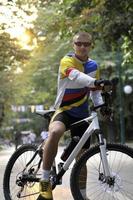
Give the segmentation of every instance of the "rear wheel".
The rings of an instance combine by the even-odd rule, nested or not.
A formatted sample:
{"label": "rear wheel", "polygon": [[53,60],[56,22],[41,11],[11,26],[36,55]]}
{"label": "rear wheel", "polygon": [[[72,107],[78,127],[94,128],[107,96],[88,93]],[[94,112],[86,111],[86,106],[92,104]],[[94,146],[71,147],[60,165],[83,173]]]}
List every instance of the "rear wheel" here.
{"label": "rear wheel", "polygon": [[20,199],[25,200],[34,200],[37,198],[39,190],[39,186],[38,182],[31,181],[31,182],[26,180],[25,178],[29,177],[34,178],[38,178],[40,177],[40,173],[37,169],[39,161],[41,162],[41,159],[39,154],[36,154],[35,158],[33,160],[27,168],[26,165],[34,155],[37,148],[35,145],[29,144],[28,145],[24,145],[17,149],[17,151],[13,154],[8,163],[5,170],[4,177],[3,186],[5,199],[8,200],[16,200]]}
{"label": "rear wheel", "polygon": [[[94,147],[89,150],[87,150],[75,164],[72,170],[70,184],[71,182],[71,188],[72,194],[75,200],[82,200],[86,199],[85,196],[90,200],[129,200],[133,199],[133,171],[132,173],[133,165],[133,149],[127,147],[123,145],[113,144],[108,144],[107,147],[107,157],[111,174],[111,178],[108,179],[108,182],[104,175],[101,160],[99,147],[97,146]],[[84,170],[86,170],[87,174],[87,176],[84,175],[86,174]]]}

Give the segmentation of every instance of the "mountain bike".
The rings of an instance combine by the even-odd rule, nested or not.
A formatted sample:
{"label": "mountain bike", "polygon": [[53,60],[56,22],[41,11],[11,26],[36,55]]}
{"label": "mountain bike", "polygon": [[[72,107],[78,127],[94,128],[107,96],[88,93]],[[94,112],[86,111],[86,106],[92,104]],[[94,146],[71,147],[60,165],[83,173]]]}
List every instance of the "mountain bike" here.
{"label": "mountain bike", "polygon": [[[51,169],[50,178],[53,190],[57,185],[61,184],[61,180],[66,171],[68,170],[72,162],[75,160],[75,162],[72,168],[70,179],[70,186],[72,195],[75,200],[84,200],[81,186],[84,180],[86,185],[86,194],[89,200],[133,200],[133,175],[132,171],[133,167],[133,149],[125,145],[119,144],[108,144],[100,127],[99,122],[98,115],[95,107],[91,112],[90,116],[73,124],[70,129],[75,126],[79,126],[87,122],[88,123],[88,127],[84,133],[81,138],[72,138],[71,142],[65,149],[61,157],[62,161],[61,163],[58,163],[59,168],[57,170],[57,163],[54,162]],[[18,148],[14,154],[11,157],[7,165],[5,170],[3,183],[4,195],[6,200],[18,200],[20,199],[25,200],[36,199],[39,192],[39,186],[38,186],[41,174],[40,171],[42,163],[43,147],[45,145],[45,141],[38,146],[31,144],[24,145]],[[93,146],[88,149],[80,156],[78,160],[74,158],[76,158],[86,141],[90,138],[93,133],[99,142]],[[38,111],[37,113],[50,121],[50,119],[54,112],[53,110],[46,110],[44,111]],[[82,172],[83,168],[86,168],[87,176],[83,177]],[[110,95],[110,91],[104,93],[108,96],[106,96],[106,100]],[[73,147],[71,151],[69,147]]]}

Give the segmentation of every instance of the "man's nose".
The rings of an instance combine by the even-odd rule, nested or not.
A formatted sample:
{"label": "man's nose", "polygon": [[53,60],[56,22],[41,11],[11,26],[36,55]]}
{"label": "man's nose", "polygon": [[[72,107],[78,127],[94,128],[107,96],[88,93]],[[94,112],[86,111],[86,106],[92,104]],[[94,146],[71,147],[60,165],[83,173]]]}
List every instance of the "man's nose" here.
{"label": "man's nose", "polygon": [[80,47],[85,48],[85,45],[83,44],[80,45],[82,46]]}

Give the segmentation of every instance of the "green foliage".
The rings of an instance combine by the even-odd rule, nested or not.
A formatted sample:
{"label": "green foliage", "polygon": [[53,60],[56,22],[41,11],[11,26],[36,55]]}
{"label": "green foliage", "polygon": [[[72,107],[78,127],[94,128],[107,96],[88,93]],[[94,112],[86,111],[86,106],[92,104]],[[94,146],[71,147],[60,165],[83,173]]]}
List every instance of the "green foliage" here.
{"label": "green foliage", "polygon": [[[5,119],[8,119],[7,115],[9,115],[11,105],[20,101],[21,97],[22,90],[19,89],[22,88],[23,83],[21,82],[22,80],[21,76],[23,71],[25,67],[24,66],[26,62],[29,58],[30,57],[30,53],[28,50],[22,49],[18,43],[18,39],[11,37],[7,30],[14,27],[14,23],[17,27],[18,26],[17,22],[16,13],[18,17],[21,21],[22,16],[19,15],[20,13],[21,12],[18,7],[11,2],[12,3],[8,3],[4,2],[6,3],[1,4],[0,9],[1,20],[0,31],[0,50],[1,48],[0,55],[0,105],[3,105],[4,111],[3,109],[4,114],[3,116],[0,116],[1,121],[5,115]],[[26,79],[28,77],[25,77],[25,81]]]}
{"label": "green foliage", "polygon": [[39,48],[37,50],[34,55],[33,61],[31,66],[32,68],[36,66],[36,70],[33,75],[32,79],[34,91],[34,98],[33,102],[36,103],[44,104],[44,106],[48,108],[49,107],[52,105],[53,105],[55,99],[57,87],[57,78],[59,63],[61,58],[68,50],[68,46],[67,42],[61,41],[54,41],[49,44],[49,46],[47,43],[47,49],[44,41],[44,46],[42,46]]}
{"label": "green foliage", "polygon": [[123,61],[123,65],[128,64],[129,64],[129,65],[133,63],[133,44],[132,40],[130,40],[126,35],[124,38],[124,42],[122,46],[123,54],[124,52]]}

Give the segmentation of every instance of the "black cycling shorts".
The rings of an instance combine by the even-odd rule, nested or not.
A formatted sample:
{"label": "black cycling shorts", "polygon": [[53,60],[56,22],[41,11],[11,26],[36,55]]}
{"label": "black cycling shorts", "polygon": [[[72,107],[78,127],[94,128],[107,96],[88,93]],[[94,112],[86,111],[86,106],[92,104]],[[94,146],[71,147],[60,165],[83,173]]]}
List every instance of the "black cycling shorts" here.
{"label": "black cycling shorts", "polygon": [[[71,124],[72,124],[80,120],[82,120],[81,118],[77,118],[70,115],[66,112],[65,111],[57,114],[56,116],[56,113],[54,117],[53,115],[52,121],[59,121],[65,124],[66,128],[66,130],[69,130],[70,128],[71,133],[71,137],[76,136],[77,136],[81,137],[88,127],[90,125],[86,122],[84,122],[84,123],[77,126],[75,126],[72,128],[71,129]],[[88,149],[90,146],[90,137],[86,142],[84,146],[83,147],[84,149]]]}

